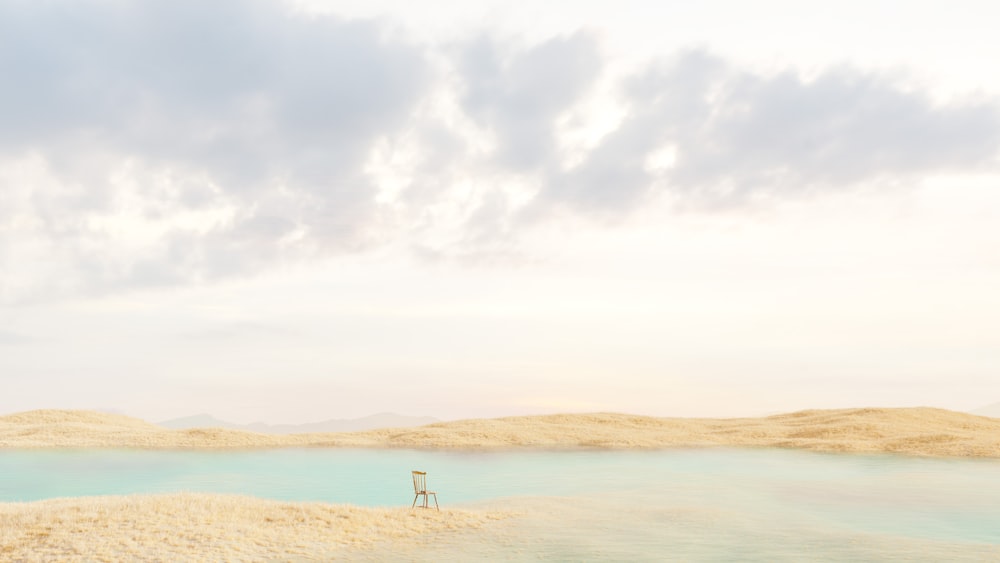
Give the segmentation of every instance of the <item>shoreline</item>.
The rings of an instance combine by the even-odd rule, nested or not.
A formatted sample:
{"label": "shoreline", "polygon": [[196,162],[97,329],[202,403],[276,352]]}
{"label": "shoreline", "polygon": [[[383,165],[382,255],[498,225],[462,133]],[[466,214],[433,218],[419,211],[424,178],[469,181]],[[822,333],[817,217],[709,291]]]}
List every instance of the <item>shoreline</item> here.
{"label": "shoreline", "polygon": [[1000,458],[1000,419],[925,407],[906,408],[868,408],[802,411],[757,418],[710,419],[706,418],[662,418],[614,413],[564,414],[461,420],[408,428],[395,428],[343,433],[269,434],[214,428],[170,430],[136,418],[88,411],[58,410],[29,411],[0,417],[0,449],[107,448],[177,450],[205,449],[350,448],[421,449],[471,451],[496,451],[530,449],[568,450],[585,449],[664,449],[682,447],[770,447],[846,453],[889,453],[920,456]]}

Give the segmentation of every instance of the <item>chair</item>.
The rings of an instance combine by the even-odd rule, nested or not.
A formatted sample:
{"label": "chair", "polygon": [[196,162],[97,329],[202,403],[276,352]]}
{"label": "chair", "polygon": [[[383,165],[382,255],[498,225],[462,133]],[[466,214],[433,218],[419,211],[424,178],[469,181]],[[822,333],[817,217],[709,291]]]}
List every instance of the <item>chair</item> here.
{"label": "chair", "polygon": [[426,483],[426,472],[420,471],[412,471],[412,476],[415,495],[412,508],[416,507],[417,499],[422,495],[424,498],[422,508],[429,508],[428,495],[433,495],[435,502],[435,509],[440,510],[435,492],[427,490]]}

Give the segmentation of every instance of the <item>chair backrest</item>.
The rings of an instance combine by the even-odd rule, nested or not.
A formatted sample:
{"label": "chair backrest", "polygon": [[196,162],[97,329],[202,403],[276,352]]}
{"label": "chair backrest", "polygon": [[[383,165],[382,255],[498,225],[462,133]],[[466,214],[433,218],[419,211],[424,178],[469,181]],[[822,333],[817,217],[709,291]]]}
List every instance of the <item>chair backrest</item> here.
{"label": "chair backrest", "polygon": [[418,471],[412,471],[413,484],[415,493],[416,494],[422,493],[426,491],[426,472]]}

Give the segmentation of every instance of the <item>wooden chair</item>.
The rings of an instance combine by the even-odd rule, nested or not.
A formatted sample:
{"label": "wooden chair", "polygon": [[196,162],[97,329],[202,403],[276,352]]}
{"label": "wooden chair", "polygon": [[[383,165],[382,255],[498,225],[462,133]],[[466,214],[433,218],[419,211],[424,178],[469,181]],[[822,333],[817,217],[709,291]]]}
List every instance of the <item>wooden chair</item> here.
{"label": "wooden chair", "polygon": [[422,495],[424,498],[422,508],[429,508],[428,495],[433,495],[435,502],[435,509],[440,510],[435,492],[427,490],[426,483],[426,472],[418,471],[413,470],[412,475],[413,483],[415,495],[412,508],[416,507],[417,499]]}

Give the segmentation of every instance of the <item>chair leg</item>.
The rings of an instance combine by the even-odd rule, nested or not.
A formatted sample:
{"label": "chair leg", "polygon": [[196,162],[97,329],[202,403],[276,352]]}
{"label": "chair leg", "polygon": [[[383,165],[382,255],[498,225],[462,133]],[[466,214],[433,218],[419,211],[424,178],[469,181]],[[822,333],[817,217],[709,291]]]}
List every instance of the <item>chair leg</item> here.
{"label": "chair leg", "polygon": [[421,496],[425,497],[421,505],[422,508],[429,509],[429,496],[432,495],[434,496],[436,510],[440,511],[439,505],[437,500],[436,493],[417,493],[414,498],[411,508],[415,508],[417,501],[417,499]]}

